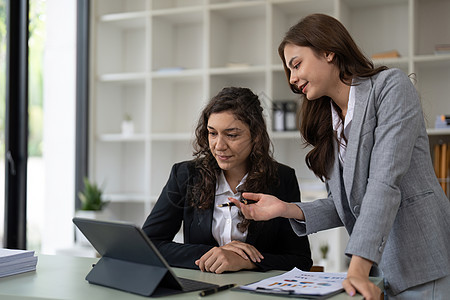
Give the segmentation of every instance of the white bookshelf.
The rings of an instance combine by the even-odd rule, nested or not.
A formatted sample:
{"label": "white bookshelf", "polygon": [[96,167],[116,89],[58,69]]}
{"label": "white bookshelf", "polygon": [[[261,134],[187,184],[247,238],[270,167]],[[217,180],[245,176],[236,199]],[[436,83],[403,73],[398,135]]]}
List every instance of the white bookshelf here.
{"label": "white bookshelf", "polygon": [[[271,100],[295,100],[296,96],[289,90],[277,51],[278,44],[289,27],[308,14],[317,12],[329,14],[341,20],[367,55],[395,49],[401,54],[401,58],[378,60],[374,63],[401,68],[406,74],[415,73],[431,135],[449,137],[448,130],[433,130],[435,115],[450,112],[450,55],[434,55],[434,44],[450,43],[448,33],[450,26],[450,1],[440,0],[252,0],[245,1],[224,0],[91,0],[91,22],[90,139],[89,176],[105,186],[105,195],[111,202],[108,207],[118,218],[142,225],[168,178],[171,166],[176,162],[192,158],[191,142],[195,125],[203,105],[224,86],[235,85],[248,87],[261,96],[265,106],[268,125],[271,129]],[[302,148],[298,132],[271,132],[276,159],[295,168],[304,194],[309,194],[307,181],[316,186],[317,180],[304,164],[304,155],[308,151]],[[135,133],[127,136],[121,134],[121,122],[126,112],[133,117]],[[317,240],[335,240],[336,233],[312,235],[313,252],[318,251]],[[345,232],[339,231],[339,238],[331,246],[341,249],[345,246]],[[337,271],[344,268],[345,260],[342,256],[333,257]]]}

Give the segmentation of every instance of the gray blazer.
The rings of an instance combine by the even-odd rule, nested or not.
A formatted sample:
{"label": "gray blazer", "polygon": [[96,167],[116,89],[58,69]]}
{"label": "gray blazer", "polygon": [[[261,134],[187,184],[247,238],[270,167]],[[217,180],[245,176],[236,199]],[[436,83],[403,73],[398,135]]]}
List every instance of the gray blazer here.
{"label": "gray blazer", "polygon": [[429,144],[419,97],[409,78],[399,69],[389,69],[369,78],[359,79],[355,88],[356,103],[341,176],[340,165],[335,144],[335,161],[327,184],[329,198],[297,204],[304,211],[305,223],[289,220],[297,234],[304,235],[344,225],[350,235],[346,251],[346,255],[357,255],[373,261],[381,269],[392,292],[396,294],[411,287],[449,275],[450,271],[450,204],[438,182],[431,162]]}

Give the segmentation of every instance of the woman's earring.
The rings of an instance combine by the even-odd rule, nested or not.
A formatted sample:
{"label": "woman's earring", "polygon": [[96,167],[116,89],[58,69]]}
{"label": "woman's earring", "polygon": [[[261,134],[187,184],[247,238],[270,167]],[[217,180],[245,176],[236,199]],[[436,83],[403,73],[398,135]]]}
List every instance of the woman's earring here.
{"label": "woman's earring", "polygon": [[326,54],[326,56],[327,62],[331,62],[332,61],[334,57],[334,53],[330,52]]}

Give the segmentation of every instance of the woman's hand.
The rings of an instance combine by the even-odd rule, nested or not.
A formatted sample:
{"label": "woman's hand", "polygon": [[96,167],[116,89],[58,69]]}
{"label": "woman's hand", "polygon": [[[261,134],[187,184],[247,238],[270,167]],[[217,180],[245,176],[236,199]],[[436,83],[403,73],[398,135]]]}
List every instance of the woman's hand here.
{"label": "woman's hand", "polygon": [[347,273],[347,278],[343,281],[343,286],[345,290],[350,296],[354,296],[357,291],[367,300],[376,300],[380,299],[381,294],[381,290],[373,283],[369,279],[369,275],[370,269],[373,263],[370,261],[361,257],[354,255],[351,260],[348,272]]}
{"label": "woman's hand", "polygon": [[199,259],[194,262],[199,268],[202,271],[210,272],[219,274],[228,271],[238,271],[244,269],[253,269],[257,267],[248,257],[244,258],[241,254],[245,256],[247,252],[252,253],[250,257],[254,256],[256,261],[261,261],[255,257],[262,257],[258,250],[251,245],[240,242],[234,241],[221,247],[214,247],[206,253]]}
{"label": "woman's hand", "polygon": [[258,221],[268,220],[277,217],[294,218],[300,220],[304,220],[304,216],[302,210],[295,204],[282,201],[276,197],[271,195],[244,192],[242,196],[247,199],[257,201],[256,203],[252,204],[245,205],[236,199],[229,197],[231,198],[227,198],[236,205],[247,219],[252,219]]}
{"label": "woman's hand", "polygon": [[263,255],[252,245],[239,241],[235,240],[221,247],[221,248],[235,252],[237,254],[243,258],[248,260],[249,259],[249,257],[252,262],[260,262],[262,258],[263,259],[264,259]]}

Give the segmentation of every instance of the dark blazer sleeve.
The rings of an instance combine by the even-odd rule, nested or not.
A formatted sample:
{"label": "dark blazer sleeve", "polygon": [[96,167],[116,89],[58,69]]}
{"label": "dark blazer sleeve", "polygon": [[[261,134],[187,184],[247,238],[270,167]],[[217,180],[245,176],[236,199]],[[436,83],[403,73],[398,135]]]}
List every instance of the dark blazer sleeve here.
{"label": "dark blazer sleeve", "polygon": [[[307,236],[298,237],[293,230],[287,218],[276,218],[271,220],[262,222],[253,222],[250,226],[247,242],[253,245],[263,254],[264,258],[260,263],[256,263],[259,270],[264,271],[275,269],[282,270],[290,270],[295,267],[305,271],[309,271],[312,265],[310,246]],[[274,188],[273,195],[286,202],[300,202],[300,193],[297,178],[293,169],[284,165],[280,164],[278,166],[280,183],[278,187]]]}
{"label": "dark blazer sleeve", "polygon": [[189,206],[186,198],[190,177],[189,162],[184,162],[173,165],[170,176],[155,205],[143,226],[143,230],[159,250],[163,256],[171,266],[198,269],[194,262],[213,247],[213,245],[203,244],[184,244],[173,242],[173,239],[180,229],[185,217],[193,214],[192,210]]}

